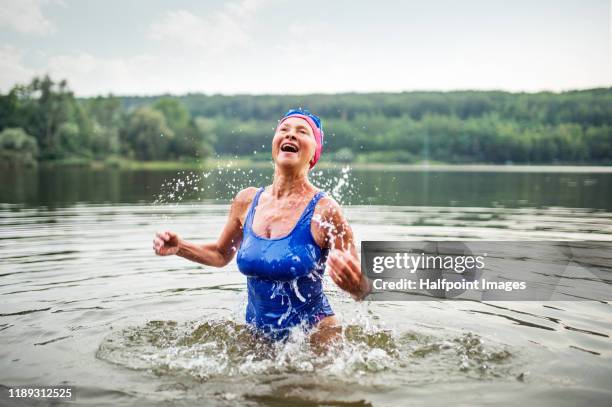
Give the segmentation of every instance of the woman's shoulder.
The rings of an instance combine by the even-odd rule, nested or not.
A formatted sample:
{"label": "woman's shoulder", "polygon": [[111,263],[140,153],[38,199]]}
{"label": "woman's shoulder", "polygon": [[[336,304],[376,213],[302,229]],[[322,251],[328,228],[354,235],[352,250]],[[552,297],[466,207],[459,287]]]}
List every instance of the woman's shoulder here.
{"label": "woman's shoulder", "polygon": [[234,198],[233,203],[234,205],[248,207],[253,200],[260,188],[256,187],[248,187],[239,191]]}
{"label": "woman's shoulder", "polygon": [[321,197],[318,201],[315,209],[315,213],[317,213],[324,218],[334,217],[332,216],[337,213],[341,213],[341,208],[337,201],[332,197],[328,194],[321,190],[319,193],[321,193]]}

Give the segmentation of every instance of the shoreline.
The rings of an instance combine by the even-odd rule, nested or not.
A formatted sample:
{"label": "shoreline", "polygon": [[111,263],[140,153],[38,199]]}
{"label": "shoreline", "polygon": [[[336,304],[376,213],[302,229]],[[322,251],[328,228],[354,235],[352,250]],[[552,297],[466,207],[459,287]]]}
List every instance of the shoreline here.
{"label": "shoreline", "polygon": [[[353,170],[401,171],[410,172],[519,172],[556,173],[612,173],[612,165],[542,164],[502,164],[480,163],[460,164],[438,163],[440,162],[407,164],[395,163],[336,163],[323,161],[317,164],[318,169],[338,169],[348,166]],[[52,169],[77,167],[75,168],[134,170],[214,170],[222,168],[272,168],[271,162],[265,161],[253,161],[247,158],[238,158],[223,157],[204,161],[138,161],[126,159],[107,161],[82,161],[78,160],[56,161],[45,161],[38,163],[38,168]],[[30,168],[36,169],[36,165]]]}

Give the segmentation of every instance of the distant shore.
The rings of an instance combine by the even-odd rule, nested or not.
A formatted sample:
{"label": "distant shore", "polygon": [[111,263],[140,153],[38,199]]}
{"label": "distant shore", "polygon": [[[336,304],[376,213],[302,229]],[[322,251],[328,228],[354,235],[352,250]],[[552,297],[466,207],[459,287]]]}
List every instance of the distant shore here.
{"label": "distant shore", "polygon": [[[603,165],[549,164],[499,164],[483,163],[453,164],[437,162],[424,162],[407,164],[397,163],[365,163],[361,162],[347,163],[324,161],[317,164],[318,169],[328,169],[341,168],[347,166],[355,170],[404,171],[410,172],[419,171],[444,172],[544,172],[557,173],[561,172],[572,173],[612,173],[612,166]],[[247,157],[216,157],[201,161],[140,161],[120,158],[106,161],[86,160],[68,160],[46,161],[40,162],[39,166],[43,168],[82,167],[95,169],[114,168],[125,170],[207,170],[223,168],[273,168],[270,161],[254,161]]]}

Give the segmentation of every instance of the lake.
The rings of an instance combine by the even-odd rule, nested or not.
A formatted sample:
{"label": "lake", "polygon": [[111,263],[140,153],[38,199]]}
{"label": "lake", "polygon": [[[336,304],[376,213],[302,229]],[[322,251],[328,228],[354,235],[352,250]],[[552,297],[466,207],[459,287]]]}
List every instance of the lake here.
{"label": "lake", "polygon": [[[585,404],[607,406],[612,400],[612,315],[609,302],[494,302],[464,301],[354,302],[325,278],[325,290],[345,330],[343,343],[331,353],[317,355],[298,334],[286,344],[272,345],[252,337],[244,327],[245,280],[233,262],[223,269],[208,268],[176,257],[154,257],[151,247],[154,231],[170,229],[189,240],[204,242],[216,239],[225,221],[231,197],[243,187],[269,184],[271,169],[221,167],[210,171],[128,171],[113,169],[60,168],[0,172],[0,384],[4,386],[71,384],[79,404],[100,405],[322,405],[348,406],[389,405],[530,405],[559,406]],[[501,167],[383,168],[370,169],[337,168],[313,171],[313,183],[330,192],[342,205],[358,240],[612,240],[612,172],[605,168]],[[601,278],[597,284],[612,284],[612,279]]]}

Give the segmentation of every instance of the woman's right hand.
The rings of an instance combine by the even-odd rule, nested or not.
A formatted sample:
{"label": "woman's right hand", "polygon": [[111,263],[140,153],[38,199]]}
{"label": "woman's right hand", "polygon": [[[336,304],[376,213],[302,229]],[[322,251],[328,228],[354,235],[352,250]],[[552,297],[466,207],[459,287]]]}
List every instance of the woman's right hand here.
{"label": "woman's right hand", "polygon": [[180,239],[179,235],[173,232],[169,231],[163,232],[157,232],[155,237],[153,241],[153,248],[156,255],[163,256],[174,255],[178,253],[179,249],[179,245]]}

